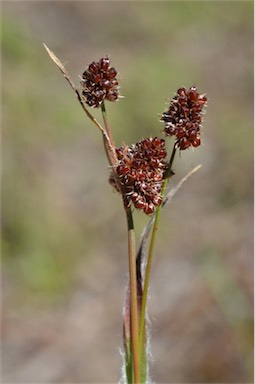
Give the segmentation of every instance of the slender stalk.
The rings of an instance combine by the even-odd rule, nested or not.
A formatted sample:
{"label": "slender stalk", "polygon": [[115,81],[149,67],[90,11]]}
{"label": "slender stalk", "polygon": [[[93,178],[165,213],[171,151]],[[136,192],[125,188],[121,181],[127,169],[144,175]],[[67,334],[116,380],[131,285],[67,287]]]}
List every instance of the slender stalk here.
{"label": "slender stalk", "polygon": [[131,317],[130,321],[131,327],[131,348],[132,350],[131,355],[133,360],[134,376],[134,384],[140,384],[140,372],[139,349],[139,342],[138,319],[137,296],[136,268],[136,259],[135,242],[134,227],[132,213],[130,208],[126,208],[126,212],[128,232],[128,243],[129,265],[129,272],[130,294],[130,307]]}
{"label": "slender stalk", "polygon": [[101,110],[105,128],[104,132],[108,139],[106,139],[103,135],[103,141],[105,150],[108,160],[110,164],[113,168],[117,165],[118,162],[115,147],[113,140],[113,139],[110,126],[108,120],[105,105],[103,101],[101,105]]}
{"label": "slender stalk", "polygon": [[[139,336],[139,347],[140,359],[142,359],[144,346],[145,326],[146,307],[148,294],[150,275],[151,271],[152,259],[154,251],[156,236],[160,214],[161,213],[162,203],[156,210],[155,220],[152,231],[149,248],[146,268],[144,282],[142,302],[141,309],[140,319]],[[172,165],[173,163],[176,151],[176,145],[175,143],[169,162],[168,167],[166,171],[164,183],[162,189],[162,200],[165,194],[168,183],[169,178],[171,174]]]}
{"label": "slender stalk", "polygon": [[[130,320],[131,348],[131,356],[132,362],[130,366],[133,367],[132,378],[132,383],[136,384],[140,384],[140,373],[139,350],[139,332],[138,311],[136,270],[136,256],[135,243],[134,226],[132,213],[130,208],[126,208],[124,203],[127,220],[128,234],[128,244],[129,266],[130,297]],[[106,109],[104,102],[101,105],[101,109],[106,133],[109,138],[110,143],[113,148],[115,148],[109,123],[107,117]],[[107,144],[104,140],[104,144],[108,145]],[[106,153],[108,152],[106,148]]]}
{"label": "slender stalk", "polygon": [[105,105],[104,100],[101,105],[101,109],[103,118],[106,131],[108,135],[110,141],[113,146],[114,146],[113,138],[112,135],[109,123],[107,117]]}

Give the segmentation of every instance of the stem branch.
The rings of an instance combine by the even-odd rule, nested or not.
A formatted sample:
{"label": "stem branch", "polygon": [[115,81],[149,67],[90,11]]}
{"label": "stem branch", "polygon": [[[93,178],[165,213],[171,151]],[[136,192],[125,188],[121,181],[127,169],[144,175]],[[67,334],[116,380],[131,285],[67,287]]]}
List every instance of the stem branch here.
{"label": "stem branch", "polygon": [[101,105],[101,109],[104,122],[106,132],[107,132],[109,139],[112,145],[114,146],[114,144],[111,131],[109,123],[107,117],[105,105],[104,100]]}
{"label": "stem branch", "polygon": [[[139,344],[140,360],[142,357],[144,347],[145,327],[146,306],[147,302],[148,293],[150,277],[151,270],[152,260],[155,244],[156,236],[158,225],[162,204],[156,209],[155,219],[152,231],[149,249],[146,268],[145,275],[143,291],[141,310],[139,334]],[[171,174],[172,165],[173,163],[176,151],[176,145],[174,145],[170,160],[166,171],[165,178],[162,189],[162,201],[163,201],[166,190],[168,183],[169,178]]]}
{"label": "stem branch", "polygon": [[128,232],[128,243],[129,265],[129,269],[130,291],[130,307],[131,317],[130,321],[131,327],[131,341],[132,355],[134,371],[134,384],[139,384],[140,380],[140,372],[139,349],[139,342],[138,319],[137,296],[136,268],[136,261],[135,242],[134,227],[132,213],[130,208],[125,208],[126,212]]}

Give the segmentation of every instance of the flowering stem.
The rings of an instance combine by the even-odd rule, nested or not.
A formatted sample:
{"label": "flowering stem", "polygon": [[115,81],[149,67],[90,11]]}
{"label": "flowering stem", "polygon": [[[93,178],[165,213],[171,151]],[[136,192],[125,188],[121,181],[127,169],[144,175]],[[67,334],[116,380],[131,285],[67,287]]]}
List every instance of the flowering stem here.
{"label": "flowering stem", "polygon": [[177,147],[177,143],[175,142],[170,159],[168,165],[165,176],[165,181],[163,185],[162,192],[162,197],[164,197],[164,196],[168,182],[170,175],[171,177],[171,172],[174,159],[176,152]]}
{"label": "flowering stem", "polygon": [[107,117],[105,105],[104,100],[101,105],[101,109],[103,118],[106,131],[108,135],[110,141],[112,145],[114,145],[111,131],[109,123]]}
{"label": "flowering stem", "polygon": [[[140,359],[142,359],[144,349],[145,329],[145,325],[146,307],[148,294],[150,275],[152,262],[152,258],[154,250],[157,230],[158,229],[158,225],[162,204],[156,210],[155,220],[152,231],[146,267],[144,283],[142,300],[140,320],[139,335],[139,347]],[[162,188],[162,202],[163,200],[171,173],[172,166],[176,152],[176,143],[175,143],[168,166],[166,171],[165,178]]]}
{"label": "flowering stem", "polygon": [[140,384],[140,373],[139,350],[138,318],[137,297],[137,292],[136,269],[136,261],[135,242],[134,227],[132,213],[130,208],[126,208],[126,212],[128,232],[128,243],[129,265],[129,271],[130,293],[130,307],[131,317],[130,321],[131,327],[131,355],[133,360],[134,376],[134,384]]}
{"label": "flowering stem", "polygon": [[[128,244],[129,266],[130,300],[130,318],[131,350],[131,359],[129,368],[133,371],[131,375],[132,375],[132,384],[134,379],[134,384],[139,384],[140,380],[140,370],[139,353],[139,349],[138,312],[137,290],[136,269],[136,258],[135,241],[134,226],[132,212],[130,208],[126,208],[124,203],[126,214],[127,219],[128,235]],[[109,123],[107,117],[106,109],[103,101],[101,107],[102,114],[104,122],[105,129],[110,141],[111,145],[114,147],[112,135]],[[108,152],[106,149],[106,153]],[[129,374],[130,377],[130,371]]]}
{"label": "flowering stem", "polygon": [[[101,109],[104,122],[105,130],[103,130],[103,141],[106,155],[109,163],[114,171],[118,162],[118,161],[116,153],[116,149],[113,141],[110,126],[108,121],[107,116],[106,110],[104,102],[101,105]],[[118,184],[118,180],[116,178],[116,180]]]}

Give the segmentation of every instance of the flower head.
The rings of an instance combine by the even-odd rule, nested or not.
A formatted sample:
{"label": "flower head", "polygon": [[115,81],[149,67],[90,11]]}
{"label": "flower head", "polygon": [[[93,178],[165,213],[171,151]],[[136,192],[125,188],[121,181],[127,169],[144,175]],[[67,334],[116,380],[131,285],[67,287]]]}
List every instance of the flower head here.
{"label": "flower head", "polygon": [[[164,178],[164,174],[166,169],[166,164],[164,160],[166,156],[165,141],[162,139],[156,137],[154,138],[148,138],[133,145],[131,147],[125,146],[120,147],[116,151],[119,162],[116,172],[119,179],[119,183],[122,189],[121,192],[124,196],[124,201],[126,206],[130,206],[132,202],[136,209],[141,209],[147,214],[153,213],[156,207],[162,203],[161,191]],[[112,175],[109,180],[115,187],[120,192],[113,181],[114,179]]]}
{"label": "flower head", "polygon": [[82,76],[81,84],[83,89],[82,94],[85,99],[87,104],[91,107],[99,107],[104,100],[115,101],[119,98],[118,82],[116,78],[117,72],[115,68],[110,66],[110,62],[108,56],[102,58],[97,62],[92,62],[84,72]]}
{"label": "flower head", "polygon": [[202,121],[203,109],[206,104],[207,99],[205,95],[200,95],[197,91],[197,87],[193,86],[188,89],[183,87],[178,89],[176,94],[170,103],[169,109],[161,115],[161,120],[165,126],[164,131],[167,136],[176,136],[176,143],[180,150],[185,150],[191,146],[196,147],[201,144],[200,133]]}

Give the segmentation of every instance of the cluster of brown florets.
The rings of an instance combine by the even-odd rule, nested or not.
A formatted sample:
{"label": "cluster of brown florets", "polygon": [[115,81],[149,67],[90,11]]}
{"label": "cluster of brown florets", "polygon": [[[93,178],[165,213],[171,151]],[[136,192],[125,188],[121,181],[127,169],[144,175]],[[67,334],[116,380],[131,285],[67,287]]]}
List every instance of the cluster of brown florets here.
{"label": "cluster of brown florets", "polygon": [[[130,206],[132,202],[136,209],[142,210],[147,214],[153,213],[156,207],[162,203],[161,191],[164,178],[164,174],[166,169],[166,164],[164,160],[166,156],[165,141],[157,137],[153,138],[148,138],[130,147],[126,146],[125,145],[115,150],[119,161],[116,171],[118,176],[119,182],[126,206]],[[113,177],[111,177],[109,182],[113,181]],[[117,191],[118,187],[113,183]]]}
{"label": "cluster of brown florets", "polygon": [[197,147],[201,144],[200,131],[202,121],[203,109],[206,103],[207,99],[205,95],[200,95],[197,91],[197,87],[193,86],[188,89],[183,87],[178,89],[176,96],[172,99],[168,110],[162,114],[161,119],[165,126],[164,131],[167,136],[176,136],[177,141],[176,143],[180,150],[184,150],[190,147],[190,146]]}
{"label": "cluster of brown florets", "polygon": [[[116,150],[118,164],[114,172],[110,177],[110,183],[114,185],[115,189],[123,195],[124,203],[128,208],[132,203],[135,208],[142,210],[147,214],[153,213],[156,207],[162,203],[162,199],[161,192],[167,166],[165,161],[166,153],[164,140],[157,137],[143,140],[129,147],[124,145]],[[190,147],[198,147],[201,143],[200,135],[203,116],[203,110],[206,105],[207,100],[206,96],[198,93],[197,89],[194,85],[189,88],[182,87],[178,89],[176,94],[170,102],[169,108],[161,116],[161,120],[164,124],[164,132],[166,136],[176,136],[175,144],[180,150],[184,150]],[[100,59],[98,62],[94,61],[89,65],[82,75],[81,83],[82,87],[82,94],[85,101],[90,107],[99,107],[105,100],[116,101],[119,97],[119,89],[116,69],[110,65],[109,59],[107,56]]]}
{"label": "cluster of brown florets", "polygon": [[115,101],[119,98],[118,82],[116,78],[117,72],[115,68],[110,66],[110,62],[108,57],[103,57],[97,62],[93,61],[84,72],[82,76],[81,84],[83,89],[82,94],[84,98],[86,103],[91,107],[99,107],[105,99],[109,101]]}

